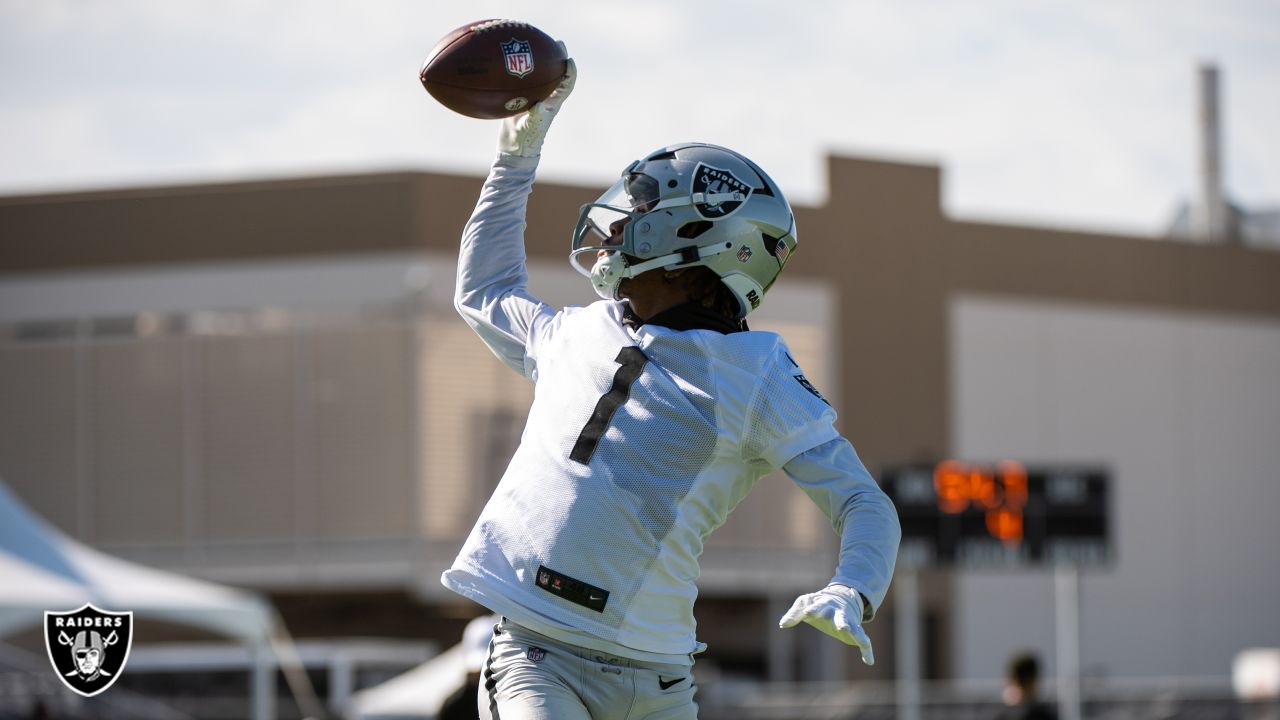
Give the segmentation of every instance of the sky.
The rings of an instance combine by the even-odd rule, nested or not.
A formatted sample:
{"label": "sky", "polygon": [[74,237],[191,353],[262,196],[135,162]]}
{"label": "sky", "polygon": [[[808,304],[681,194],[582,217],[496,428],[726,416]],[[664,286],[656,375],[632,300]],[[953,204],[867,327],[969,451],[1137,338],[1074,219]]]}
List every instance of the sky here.
{"label": "sky", "polygon": [[498,123],[456,116],[432,100],[417,80],[419,66],[439,37],[469,21],[493,17],[522,19],[565,41],[579,68],[579,82],[545,144],[539,178],[604,188],[630,160],[675,141],[702,140],[732,147],[762,164],[797,205],[815,205],[826,200],[825,162],[829,153],[941,166],[944,210],[955,218],[1142,234],[1163,234],[1179,202],[1193,194],[1197,181],[1197,66],[1213,62],[1221,72],[1226,184],[1231,199],[1247,208],[1280,208],[1280,3],[1275,0],[789,0],[506,1],[94,0],[0,0],[0,195],[391,170],[484,173],[493,155]]}

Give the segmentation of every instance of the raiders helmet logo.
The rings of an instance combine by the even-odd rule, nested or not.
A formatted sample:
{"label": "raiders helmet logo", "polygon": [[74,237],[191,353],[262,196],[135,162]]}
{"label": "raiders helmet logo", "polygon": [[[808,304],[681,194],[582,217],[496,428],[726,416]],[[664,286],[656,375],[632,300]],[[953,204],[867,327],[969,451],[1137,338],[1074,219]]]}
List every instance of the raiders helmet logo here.
{"label": "raiders helmet logo", "polygon": [[117,680],[127,661],[131,646],[133,613],[102,611],[89,603],[77,610],[66,612],[45,611],[44,632],[47,650],[55,672],[68,688],[84,697],[92,697],[106,690]]}
{"label": "raiders helmet logo", "polygon": [[693,205],[698,215],[708,220],[717,220],[728,216],[742,206],[752,192],[752,188],[730,172],[704,163],[699,163],[695,169],[691,188]]}

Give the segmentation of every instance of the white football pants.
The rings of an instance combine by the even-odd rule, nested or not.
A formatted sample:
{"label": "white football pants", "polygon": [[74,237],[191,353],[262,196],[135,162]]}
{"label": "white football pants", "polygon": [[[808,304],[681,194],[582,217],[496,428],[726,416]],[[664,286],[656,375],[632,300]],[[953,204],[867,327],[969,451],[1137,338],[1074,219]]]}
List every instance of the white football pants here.
{"label": "white football pants", "polygon": [[696,720],[697,712],[691,668],[683,665],[652,663],[608,656],[601,652],[559,642],[520,626],[504,618],[496,627],[480,682],[478,704],[481,720]]}

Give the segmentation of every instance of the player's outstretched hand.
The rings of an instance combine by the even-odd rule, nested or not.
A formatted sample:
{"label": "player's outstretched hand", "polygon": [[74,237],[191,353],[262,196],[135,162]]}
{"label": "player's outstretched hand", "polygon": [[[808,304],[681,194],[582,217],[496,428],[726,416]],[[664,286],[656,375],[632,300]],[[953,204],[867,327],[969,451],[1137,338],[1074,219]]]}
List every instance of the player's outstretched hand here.
{"label": "player's outstretched hand", "polygon": [[[537,103],[526,112],[502,120],[497,148],[501,153],[526,157],[534,157],[540,155],[542,145],[551,123],[565,100],[572,92],[576,79],[576,64],[571,57],[567,62],[567,71],[559,86],[544,100]],[[558,42],[562,50],[569,56],[563,42]]]}
{"label": "player's outstretched hand", "polygon": [[860,649],[863,662],[869,666],[875,664],[871,640],[861,626],[864,606],[862,598],[856,590],[841,584],[834,583],[819,591],[799,596],[779,621],[779,628],[790,628],[804,621],[824,633]]}

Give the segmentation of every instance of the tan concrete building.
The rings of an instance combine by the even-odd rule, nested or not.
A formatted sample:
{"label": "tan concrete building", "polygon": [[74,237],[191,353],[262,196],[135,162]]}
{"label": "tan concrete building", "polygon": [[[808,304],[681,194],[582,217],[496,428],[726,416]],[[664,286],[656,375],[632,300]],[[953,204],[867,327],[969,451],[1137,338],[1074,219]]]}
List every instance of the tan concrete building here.
{"label": "tan concrete building", "polygon": [[[518,439],[531,388],[493,359],[449,308],[457,240],[481,179],[421,172],[2,198],[0,214],[0,476],[43,515],[78,538],[128,558],[273,593],[293,630],[303,636],[383,634],[451,640],[475,608],[445,592],[437,582]],[[1280,496],[1280,252],[963,221],[943,214],[938,167],[832,157],[826,205],[797,208],[800,250],[754,322],[786,334],[809,375],[840,410],[842,426],[870,468],[953,457],[1104,463],[1113,469],[1115,565],[1082,580],[1081,658],[1086,674],[1226,677],[1231,656],[1266,628],[1276,643],[1280,526],[1271,519]],[[774,622],[796,592],[823,585],[833,563],[834,537],[821,515],[782,477],[764,480],[707,549],[699,617],[710,660],[731,672],[774,678],[891,677],[894,667],[892,601],[870,628],[880,661],[870,671],[814,632],[779,633]],[[1036,573],[931,573],[924,576],[924,668],[931,677],[994,678],[1010,650],[1035,646],[1053,659],[1052,580]],[[574,217],[599,189],[539,183],[531,201],[527,235],[534,292],[553,304],[591,302],[590,288],[565,262]],[[1229,602],[1229,617],[1204,616]]]}

